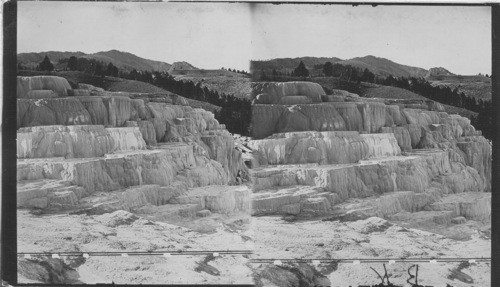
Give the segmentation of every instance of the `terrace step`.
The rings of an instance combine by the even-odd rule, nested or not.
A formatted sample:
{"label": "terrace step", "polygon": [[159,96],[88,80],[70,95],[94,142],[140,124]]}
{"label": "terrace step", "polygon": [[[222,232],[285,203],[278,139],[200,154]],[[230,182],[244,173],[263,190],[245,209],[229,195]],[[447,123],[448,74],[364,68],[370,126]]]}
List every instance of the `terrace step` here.
{"label": "terrace step", "polygon": [[425,208],[425,210],[434,211],[452,211],[455,217],[462,216],[467,219],[472,220],[486,221],[491,220],[491,193],[481,192],[466,192],[462,193],[445,195],[438,201],[431,204]]}
{"label": "terrace step", "polygon": [[334,164],[357,163],[359,160],[389,156],[396,156],[401,154],[401,150],[393,133],[361,134],[355,131],[329,132],[299,132],[275,134],[268,138],[260,140],[254,140],[249,143],[250,148],[253,149],[254,156],[260,165],[306,164],[304,163]]}
{"label": "terrace step", "polygon": [[349,221],[374,217],[388,218],[395,214],[403,212],[417,212],[423,210],[425,207],[439,199],[441,195],[437,190],[431,189],[423,193],[416,193],[412,191],[403,191],[391,192],[361,199],[357,198],[348,200],[339,204],[334,207],[333,215],[335,215],[329,219],[335,220],[336,219]]}
{"label": "terrace step", "polygon": [[187,186],[193,187],[217,184],[226,184],[229,180],[228,175],[220,164],[203,156],[196,155],[192,145],[184,144],[165,144],[154,150],[143,150],[123,151],[110,154],[106,154],[102,157],[86,158],[71,158],[55,157],[43,159],[18,159],[17,164],[17,181],[50,179],[67,181],[74,185],[81,186],[89,193],[100,191],[111,191],[144,184],[157,184],[161,186],[168,186],[177,181],[185,181]]}
{"label": "terrace step", "polygon": [[334,193],[326,192],[321,188],[308,186],[292,186],[290,187],[278,187],[274,189],[267,190],[257,193],[252,194],[252,214],[255,215],[278,214],[298,214],[306,211],[319,214],[327,212],[331,209],[332,206],[340,201],[339,197]]}
{"label": "terrace step", "polygon": [[76,206],[79,199],[87,195],[85,189],[81,187],[73,185],[69,182],[61,180],[40,179],[42,180],[30,180],[22,181],[17,184],[17,207],[34,208],[32,207],[39,208],[56,207],[63,208]]}
{"label": "terrace step", "polygon": [[55,157],[80,158],[101,157],[109,153],[120,151],[137,150],[146,149],[146,144],[144,141],[139,127],[130,127],[106,128],[101,125],[78,125],[70,126],[54,125],[52,126],[40,126],[20,128],[17,134],[17,155],[19,159],[24,158],[50,158]]}
{"label": "terrace step", "polygon": [[169,204],[199,204],[204,209],[210,210],[213,213],[250,212],[250,198],[251,190],[245,186],[230,186],[216,185],[214,186],[208,186],[189,189],[185,194],[173,198],[169,200]]}

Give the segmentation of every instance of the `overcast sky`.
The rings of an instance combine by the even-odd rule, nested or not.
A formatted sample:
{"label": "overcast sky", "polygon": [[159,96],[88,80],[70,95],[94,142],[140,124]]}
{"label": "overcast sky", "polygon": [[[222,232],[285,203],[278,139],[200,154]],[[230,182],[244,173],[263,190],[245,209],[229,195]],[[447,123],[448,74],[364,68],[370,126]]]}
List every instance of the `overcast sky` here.
{"label": "overcast sky", "polygon": [[115,49],[132,53],[144,58],[168,62],[186,61],[198,67],[207,69],[224,67],[248,70],[248,60],[253,59],[267,59],[283,57],[315,56],[349,58],[370,55],[387,58],[398,63],[425,68],[442,66],[457,74],[491,73],[491,9],[487,7],[361,6],[335,5],[284,5],[229,3],[168,3],[52,2],[40,1],[34,2],[18,1],[18,52],[67,51],[79,51],[90,53]]}

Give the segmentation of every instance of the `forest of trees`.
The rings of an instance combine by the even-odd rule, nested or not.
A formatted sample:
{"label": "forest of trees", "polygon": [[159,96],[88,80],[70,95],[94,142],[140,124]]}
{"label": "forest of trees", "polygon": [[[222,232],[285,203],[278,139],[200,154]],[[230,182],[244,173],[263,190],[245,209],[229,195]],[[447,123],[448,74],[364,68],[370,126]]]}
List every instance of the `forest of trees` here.
{"label": "forest of trees", "polygon": [[[335,77],[343,81],[354,82],[367,82],[376,83],[382,79],[376,77],[372,72],[367,69],[363,70],[350,65],[332,64],[331,62],[327,62],[322,65],[315,65],[313,69],[322,71],[320,76]],[[297,67],[293,71],[289,72],[278,71],[274,68],[271,73],[261,70],[253,74],[253,81],[291,81],[302,80],[298,78],[308,79],[307,78],[312,76],[312,72],[308,70],[302,60]]]}

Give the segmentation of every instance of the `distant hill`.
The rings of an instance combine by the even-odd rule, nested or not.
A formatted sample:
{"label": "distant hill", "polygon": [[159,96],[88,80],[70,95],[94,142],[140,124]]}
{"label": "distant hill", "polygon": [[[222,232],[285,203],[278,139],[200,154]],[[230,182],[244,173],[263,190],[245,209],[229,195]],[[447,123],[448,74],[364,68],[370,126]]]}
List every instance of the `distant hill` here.
{"label": "distant hill", "polygon": [[181,61],[183,62],[175,62],[171,65],[169,69],[169,73],[173,72],[174,71],[184,71],[188,70],[189,71],[194,70],[198,70],[198,68],[194,67],[194,66],[187,62]]}
{"label": "distant hill", "polygon": [[[63,67],[58,67],[57,64],[61,59],[66,59],[72,56],[81,57],[98,60],[107,63],[111,62],[114,65],[123,70],[130,71],[134,69],[141,71],[153,71],[168,72],[172,65],[164,62],[145,59],[130,53],[116,50],[99,52],[92,54],[86,54],[82,52],[58,52],[54,51],[35,53],[20,53],[17,57],[18,63],[25,65],[23,66],[33,67],[39,64],[43,59],[47,55],[56,68],[65,68],[65,64]],[[188,62],[184,64],[190,66]]]}
{"label": "distant hill", "polygon": [[457,76],[446,69],[442,67],[436,67],[434,68],[429,69],[425,76],[426,79],[433,77],[446,76]]}
{"label": "distant hill", "polygon": [[260,60],[251,61],[251,65],[250,70],[255,71],[261,70],[272,71],[273,69],[280,70],[293,70],[298,66],[301,61],[305,64],[306,68],[311,69],[316,65],[322,65],[327,62],[335,63],[343,60],[334,57],[300,57],[296,58],[279,58],[270,60],[258,61]]}
{"label": "distant hill", "polygon": [[100,60],[104,62],[110,62],[114,65],[121,69],[130,70],[134,69],[144,71],[151,71],[153,70],[158,71],[165,72],[169,70],[171,66],[170,64],[163,62],[150,60],[142,58],[130,53],[116,50],[111,50],[104,52],[100,52],[93,54],[87,55],[84,57]]}
{"label": "distant hill", "polygon": [[35,53],[21,53],[17,55],[17,62],[22,64],[25,66],[30,66],[34,65],[35,66],[39,64],[43,60],[46,54],[48,56],[52,63],[56,63],[60,60],[65,58],[69,58],[72,56],[81,57],[87,55],[82,52],[68,52],[50,51],[45,52]]}
{"label": "distant hill", "polygon": [[255,71],[264,70],[268,71],[275,69],[278,71],[290,71],[297,67],[301,60],[309,70],[313,69],[315,65],[322,65],[327,62],[337,63],[345,65],[350,65],[364,70],[366,68],[376,75],[386,77],[390,75],[394,77],[424,77],[428,71],[422,68],[409,66],[396,63],[390,60],[369,55],[370,56],[351,58],[353,59],[344,60],[334,57],[310,57],[288,58],[280,58],[264,61],[251,61],[251,71]]}
{"label": "distant hill", "polygon": [[206,87],[211,90],[216,91],[219,93],[231,94],[239,98],[248,98],[251,93],[250,80],[248,76],[238,73],[225,70],[185,70],[180,73],[177,71],[172,72],[176,80],[191,81],[195,83],[201,83],[202,87]]}
{"label": "distant hill", "polygon": [[345,60],[338,63],[342,64],[349,65],[363,69],[367,68],[376,75],[386,77],[390,75],[394,77],[423,77],[427,74],[427,70],[417,67],[408,66],[396,63],[390,60],[369,55],[370,56],[351,58],[353,59]]}

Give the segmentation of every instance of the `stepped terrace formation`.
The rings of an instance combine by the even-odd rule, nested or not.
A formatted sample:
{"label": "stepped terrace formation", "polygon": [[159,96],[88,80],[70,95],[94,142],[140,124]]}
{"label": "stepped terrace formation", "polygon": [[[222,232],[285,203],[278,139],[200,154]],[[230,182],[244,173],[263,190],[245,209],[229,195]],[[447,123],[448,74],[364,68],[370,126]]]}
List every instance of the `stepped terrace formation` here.
{"label": "stepped terrace formation", "polygon": [[[482,241],[476,237],[477,229],[488,230],[491,218],[491,143],[472,127],[469,119],[445,113],[440,104],[430,101],[363,98],[351,93],[335,91],[329,96],[314,83],[300,82],[274,83],[254,83],[251,139],[246,144],[252,154],[248,157],[252,186],[252,209],[256,258],[309,258],[398,257],[403,250],[400,244],[377,246],[378,236],[397,237],[404,244],[417,246],[404,256],[417,257],[426,254],[457,254],[445,247],[435,248],[423,247],[423,235],[415,235],[412,240],[390,232],[391,228],[415,228],[441,234],[453,238],[460,237]],[[276,272],[285,277],[293,275],[277,272],[272,266],[262,267],[258,271],[260,280],[271,280],[268,272]],[[486,242],[482,249],[472,248],[469,256],[489,253]],[[308,267],[293,264],[282,270],[302,270],[307,278]],[[338,278],[338,273],[330,271],[329,278]],[[359,240],[369,242],[360,246]]]}
{"label": "stepped terrace formation", "polygon": [[[108,92],[84,83],[73,89],[66,79],[53,76],[18,77],[17,104],[17,205],[19,209],[19,252],[129,251],[160,250],[224,250],[228,248],[235,250],[248,250],[244,240],[231,229],[219,229],[220,225],[237,221],[239,228],[244,228],[250,209],[250,189],[242,183],[248,179],[248,171],[230,133],[207,111],[190,107],[184,98],[174,95],[118,92]],[[86,261],[80,256],[80,264],[72,265],[62,259],[24,259],[19,261],[20,276],[29,282],[70,283],[78,282],[72,272]],[[194,274],[185,274],[201,284],[210,274],[200,275],[194,270],[201,258],[193,257],[180,262]],[[50,274],[28,271],[39,270],[44,263],[66,267]],[[220,268],[228,270],[231,260],[242,261],[241,255],[234,255],[227,259],[218,260]],[[104,233],[87,234],[84,221],[95,220],[93,229],[109,230]],[[121,228],[132,237],[128,243],[115,233]],[[82,268],[96,268],[105,262],[94,258],[92,264],[84,264]],[[59,241],[60,236],[73,239],[81,244],[67,245]],[[135,231],[146,230],[149,223],[155,236],[138,233],[132,235]],[[114,277],[106,277],[103,282],[126,280],[120,273]],[[51,237],[45,228],[61,230],[56,237]],[[219,240],[214,234],[232,239],[232,245]],[[243,283],[252,282],[248,274],[239,276]],[[80,226],[80,228],[57,229],[57,226]],[[234,277],[224,275],[228,283],[235,281]],[[163,277],[156,277],[156,282],[164,284]],[[31,227],[30,221],[42,223]],[[188,230],[198,230],[201,237]],[[131,260],[139,265],[143,259]],[[30,236],[33,232],[41,233],[36,237]],[[37,214],[45,215],[38,219]]]}
{"label": "stepped terrace formation", "polygon": [[[478,210],[485,212],[480,218],[487,218],[490,210],[487,206],[491,187],[491,144],[470,123],[468,119],[442,112],[439,104],[430,102],[366,99],[347,94],[326,96],[316,83],[299,82],[275,83],[270,82],[255,86],[263,90],[253,92],[257,94],[253,107],[252,133],[255,139],[247,143],[253,152],[251,177],[253,186],[253,214],[284,214],[301,215],[336,214],[340,216],[398,216],[398,213],[427,211],[449,221],[454,217],[467,215],[454,209],[447,210],[444,205],[436,204],[450,196],[458,199],[463,192],[470,204],[479,204]],[[287,104],[261,103],[259,96],[284,99],[289,91],[294,98],[299,92],[312,101],[308,103]],[[369,198],[356,205],[347,204],[350,200]]]}

